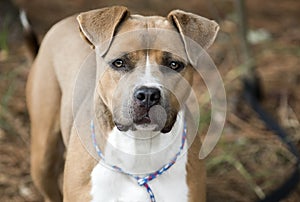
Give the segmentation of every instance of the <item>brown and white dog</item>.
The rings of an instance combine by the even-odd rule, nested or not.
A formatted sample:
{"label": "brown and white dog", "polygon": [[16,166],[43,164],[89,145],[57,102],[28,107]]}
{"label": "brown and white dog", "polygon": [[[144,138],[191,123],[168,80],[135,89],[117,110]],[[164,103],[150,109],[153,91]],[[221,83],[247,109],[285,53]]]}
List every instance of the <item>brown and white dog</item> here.
{"label": "brown and white dog", "polygon": [[[191,85],[194,71],[191,65],[186,37],[190,37],[205,49],[213,43],[219,28],[216,23],[200,16],[178,10],[171,11],[167,18],[155,16],[147,17],[136,15],[131,15],[125,7],[117,6],[86,12],[63,20],[55,25],[46,35],[30,72],[27,88],[27,100],[31,123],[31,172],[34,183],[46,201],[56,202],[60,201],[81,202],[86,201],[109,202],[122,201],[127,202],[150,201],[149,196],[144,187],[138,186],[136,181],[127,175],[109,168],[94,158],[81,140],[75,126],[73,107],[74,100],[83,100],[84,90],[74,95],[74,90],[82,63],[92,53],[92,57],[95,62],[92,68],[97,76],[99,65],[106,69],[101,76],[101,80],[96,80],[97,85],[95,90],[99,96],[93,104],[97,115],[97,129],[107,138],[100,141],[104,149],[103,153],[119,166],[123,168],[133,168],[139,170],[156,170],[177,153],[181,142],[181,133],[183,126],[184,112],[181,105],[186,101],[190,90],[182,87],[186,81]],[[205,201],[205,169],[203,160],[199,160],[198,155],[201,145],[200,137],[196,137],[188,151],[184,153],[170,169],[149,183],[157,201],[190,202],[196,202]],[[105,147],[106,141],[117,145],[118,149],[135,153],[145,153],[158,151],[161,145],[172,143],[167,152],[153,158],[128,161],[117,155]],[[137,37],[116,37],[122,34],[140,29],[163,30],[173,31],[175,35],[169,37],[158,34],[154,37],[144,33]],[[165,120],[162,125],[159,113],[150,114],[151,110],[158,106],[164,109]],[[163,50],[166,44],[173,44],[181,57]],[[61,191],[59,177],[63,172],[63,195]],[[138,144],[136,138],[129,137],[139,137],[147,136],[143,142]],[[82,78],[88,81],[92,76],[82,74]],[[145,49],[145,41],[148,46],[159,47],[155,49]],[[118,91],[120,83],[121,81],[122,89]],[[166,83],[169,88],[163,88]],[[170,73],[164,69],[171,69]]]}

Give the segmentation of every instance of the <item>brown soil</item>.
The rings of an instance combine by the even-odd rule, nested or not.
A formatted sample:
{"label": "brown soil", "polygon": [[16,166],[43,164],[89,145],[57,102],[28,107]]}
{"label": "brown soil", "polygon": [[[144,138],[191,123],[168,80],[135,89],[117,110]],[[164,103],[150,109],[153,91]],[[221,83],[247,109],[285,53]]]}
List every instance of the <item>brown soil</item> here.
{"label": "brown soil", "polygon": [[[90,0],[49,0],[14,0],[14,4],[7,0],[1,0],[0,5],[0,202],[41,201],[41,197],[33,186],[29,171],[29,153],[30,142],[28,114],[26,109],[24,93],[27,75],[31,64],[24,42],[22,32],[18,18],[18,7],[26,8],[35,30],[41,39],[51,25],[64,17],[77,12],[99,7],[115,4],[127,5],[135,13],[166,15],[171,9],[178,8],[194,12],[218,20],[221,25],[221,32],[215,44],[209,52],[217,65],[226,84],[228,103],[228,118],[221,140],[214,151],[207,159],[208,177],[208,201],[257,201],[260,189],[266,194],[280,185],[289,175],[293,169],[294,159],[284,146],[272,132],[268,131],[252,110],[242,101],[240,96],[241,84],[238,68],[241,63],[241,52],[238,47],[239,41],[235,19],[233,1],[204,1],[194,0],[186,2],[178,0],[171,1],[147,0],[143,1],[131,0],[101,1],[97,2]],[[300,146],[300,93],[299,89],[300,85],[300,0],[276,0],[270,1],[246,0],[250,30],[263,29],[270,33],[271,38],[251,47],[261,81],[264,96],[262,101],[263,105],[281,124],[289,133],[292,141]],[[295,202],[300,201],[300,187],[283,201],[288,202]]]}

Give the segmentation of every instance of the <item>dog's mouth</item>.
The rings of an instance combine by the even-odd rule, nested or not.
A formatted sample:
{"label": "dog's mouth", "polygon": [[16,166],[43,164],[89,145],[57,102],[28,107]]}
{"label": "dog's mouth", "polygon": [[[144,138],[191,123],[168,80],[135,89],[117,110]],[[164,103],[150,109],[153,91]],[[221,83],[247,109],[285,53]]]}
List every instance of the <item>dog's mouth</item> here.
{"label": "dog's mouth", "polygon": [[123,132],[130,130],[134,131],[138,130],[143,131],[159,131],[163,133],[169,133],[172,128],[176,120],[177,115],[178,114],[174,112],[172,113],[167,113],[163,107],[159,105],[156,105],[147,110],[142,113],[139,111],[141,113],[131,113],[130,120],[124,121],[123,122],[116,120],[114,120],[115,125],[117,129]]}
{"label": "dog's mouth", "polygon": [[120,122],[116,121],[114,122],[116,127],[121,131],[136,130],[148,130],[159,131],[159,125],[152,120],[151,119],[148,111],[144,114],[139,114],[139,116],[133,116],[131,119],[130,124],[121,124]]}
{"label": "dog's mouth", "polygon": [[135,130],[137,129],[137,127],[134,126],[141,126],[139,127],[138,128],[142,128],[144,126],[146,129],[146,125],[147,126],[151,124],[151,120],[148,114],[146,114],[146,115],[140,118],[134,119],[134,121],[131,121],[131,124],[121,124],[120,122],[114,121],[115,125],[118,129],[118,130],[122,131],[126,131],[130,129]]}
{"label": "dog's mouth", "polygon": [[138,125],[151,124],[151,120],[149,116],[149,115],[148,111],[145,115],[140,118],[136,118],[134,121],[134,123]]}

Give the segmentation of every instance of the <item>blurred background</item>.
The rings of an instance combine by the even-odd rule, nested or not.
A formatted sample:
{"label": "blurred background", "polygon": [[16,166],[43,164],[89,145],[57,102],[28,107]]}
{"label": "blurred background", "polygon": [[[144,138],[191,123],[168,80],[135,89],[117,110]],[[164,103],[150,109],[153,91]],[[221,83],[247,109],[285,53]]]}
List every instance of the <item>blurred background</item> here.
{"label": "blurred background", "polygon": [[[157,0],[30,0],[0,0],[0,202],[41,201],[41,197],[33,186],[29,171],[29,147],[30,143],[29,128],[29,123],[25,100],[25,87],[27,76],[32,60],[25,44],[22,28],[19,19],[19,10],[24,9],[27,13],[34,30],[38,35],[40,41],[52,25],[67,16],[95,8],[113,5],[125,5],[134,13],[146,15],[161,15],[165,16],[173,9],[180,9],[192,12],[216,20],[220,25],[221,29],[215,43],[208,51],[218,68],[225,83],[228,105],[227,120],[221,139],[211,155],[206,158],[208,174],[207,181],[208,202],[230,201],[229,202],[241,201],[249,202],[261,199],[284,182],[294,169],[295,157],[287,150],[285,145],[267,128],[242,98],[242,78],[259,78],[261,97],[260,101],[263,106],[281,125],[288,132],[290,140],[300,148],[300,30],[300,0],[274,0],[270,1],[252,0],[241,1],[237,0],[191,0],[187,1],[177,0],[167,1]],[[209,106],[203,100],[200,125],[204,134],[208,126],[210,118]],[[289,202],[300,202],[300,186],[282,201]],[[245,2],[245,7],[239,7],[239,2]],[[205,100],[205,96],[199,95],[199,98]]]}

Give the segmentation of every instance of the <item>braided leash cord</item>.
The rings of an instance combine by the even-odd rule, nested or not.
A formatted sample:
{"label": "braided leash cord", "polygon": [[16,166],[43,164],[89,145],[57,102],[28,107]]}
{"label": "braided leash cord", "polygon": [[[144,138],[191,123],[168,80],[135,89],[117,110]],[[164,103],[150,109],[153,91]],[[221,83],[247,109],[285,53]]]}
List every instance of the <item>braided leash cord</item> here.
{"label": "braided leash cord", "polygon": [[[175,155],[173,159],[168,163],[161,167],[158,171],[151,173],[144,177],[140,177],[129,173],[125,171],[121,168],[117,166],[113,165],[110,165],[106,163],[108,166],[121,173],[127,175],[136,179],[139,186],[144,186],[146,189],[150,197],[150,201],[152,202],[156,202],[154,194],[151,188],[148,183],[156,178],[161,175],[174,165],[177,159],[183,150],[186,139],[187,134],[186,123],[184,123],[184,127],[182,135],[181,144],[179,150]],[[100,158],[105,162],[105,158],[102,152],[98,146],[96,139],[94,123],[92,119],[91,124],[92,140],[96,151]]]}

